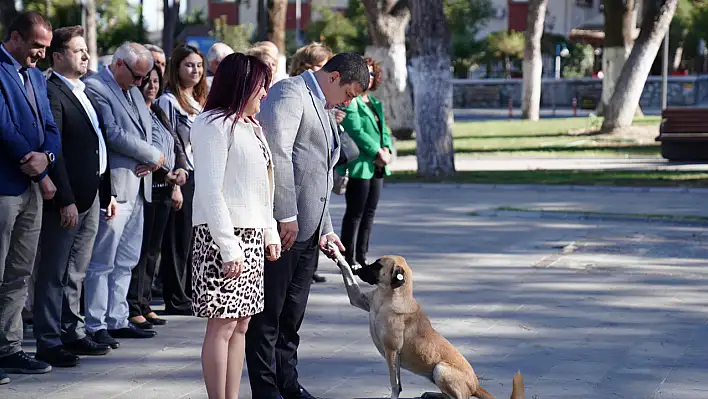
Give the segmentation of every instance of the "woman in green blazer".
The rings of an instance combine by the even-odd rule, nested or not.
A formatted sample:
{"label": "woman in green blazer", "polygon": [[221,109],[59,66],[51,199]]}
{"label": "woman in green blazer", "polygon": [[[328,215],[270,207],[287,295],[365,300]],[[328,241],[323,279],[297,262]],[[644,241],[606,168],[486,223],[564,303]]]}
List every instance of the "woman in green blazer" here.
{"label": "woman in green blazer", "polygon": [[391,175],[387,165],[391,162],[391,139],[389,130],[386,124],[381,101],[369,94],[376,89],[381,79],[381,73],[378,64],[369,57],[365,57],[371,75],[369,89],[352,101],[345,111],[346,116],[341,125],[357,145],[361,154],[350,163],[338,167],[337,172],[344,176],[348,172],[349,179],[346,190],[346,209],[342,224],[341,240],[346,249],[344,255],[349,264],[367,264],[366,257],[376,209],[379,201],[384,176]]}

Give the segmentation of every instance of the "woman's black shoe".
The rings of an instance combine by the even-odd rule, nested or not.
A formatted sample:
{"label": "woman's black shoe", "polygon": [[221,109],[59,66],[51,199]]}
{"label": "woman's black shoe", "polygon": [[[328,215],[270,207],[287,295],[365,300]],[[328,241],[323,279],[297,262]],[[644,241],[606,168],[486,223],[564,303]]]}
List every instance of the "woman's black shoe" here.
{"label": "woman's black shoe", "polygon": [[155,326],[162,326],[166,325],[168,321],[164,319],[160,318],[155,318],[144,316],[147,322]]}

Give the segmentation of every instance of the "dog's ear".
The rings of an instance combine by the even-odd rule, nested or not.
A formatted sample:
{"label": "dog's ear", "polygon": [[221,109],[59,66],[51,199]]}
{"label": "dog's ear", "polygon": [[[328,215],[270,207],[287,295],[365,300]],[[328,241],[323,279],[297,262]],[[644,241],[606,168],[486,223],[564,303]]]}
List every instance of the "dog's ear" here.
{"label": "dog's ear", "polygon": [[398,288],[405,284],[406,280],[404,269],[397,265],[392,269],[391,280],[390,285],[392,289]]}

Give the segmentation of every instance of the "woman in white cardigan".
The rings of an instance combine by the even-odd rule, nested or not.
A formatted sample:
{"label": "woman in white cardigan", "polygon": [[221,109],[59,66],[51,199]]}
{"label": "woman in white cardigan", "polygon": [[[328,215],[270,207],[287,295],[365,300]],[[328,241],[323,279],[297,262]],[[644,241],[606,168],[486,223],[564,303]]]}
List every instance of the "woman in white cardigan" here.
{"label": "woman in white cardigan", "polygon": [[271,78],[269,67],[253,56],[236,53],[225,58],[219,66],[203,113],[196,118],[191,129],[195,169],[195,190],[193,208],[193,249],[192,310],[196,316],[208,319],[202,351],[202,368],[209,398],[237,399],[244,360],[245,336],[251,316],[262,311],[264,306],[263,281],[264,258],[275,260],[280,257],[280,240],[273,214],[274,178],[270,151],[260,127],[253,118],[260,110],[260,103],[265,96]]}

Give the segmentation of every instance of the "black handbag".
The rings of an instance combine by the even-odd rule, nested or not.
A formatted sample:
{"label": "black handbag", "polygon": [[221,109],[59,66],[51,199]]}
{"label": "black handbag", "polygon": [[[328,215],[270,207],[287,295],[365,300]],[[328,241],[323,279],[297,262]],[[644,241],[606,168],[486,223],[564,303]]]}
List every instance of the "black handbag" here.
{"label": "black handbag", "polygon": [[353,161],[359,157],[360,151],[356,143],[343,128],[340,124],[337,124],[340,140],[340,156],[336,166],[345,165]]}

